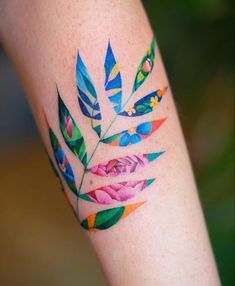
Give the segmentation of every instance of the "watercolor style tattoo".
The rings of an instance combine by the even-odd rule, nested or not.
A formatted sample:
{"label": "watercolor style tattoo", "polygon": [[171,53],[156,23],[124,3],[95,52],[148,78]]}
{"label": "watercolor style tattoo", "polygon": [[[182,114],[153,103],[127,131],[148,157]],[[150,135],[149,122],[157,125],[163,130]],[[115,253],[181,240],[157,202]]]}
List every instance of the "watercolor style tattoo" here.
{"label": "watercolor style tattoo", "polygon": [[86,143],[82,133],[70,112],[63,101],[58,90],[58,114],[61,134],[64,142],[71,151],[83,165],[83,172],[80,183],[76,185],[74,173],[63,148],[57,137],[50,126],[45,115],[48,128],[51,145],[54,155],[54,160],[57,165],[57,171],[77,200],[75,213],[82,227],[87,230],[103,230],[111,227],[143,204],[142,202],[105,209],[92,214],[85,218],[81,219],[79,211],[79,200],[83,200],[89,203],[94,203],[100,205],[114,205],[118,203],[122,203],[133,198],[146,189],[155,181],[155,178],[149,178],[138,180],[121,181],[116,183],[98,187],[85,193],[82,190],[84,179],[88,173],[103,177],[116,177],[131,174],[145,168],[148,164],[161,156],[165,151],[143,154],[134,154],[112,159],[90,167],[90,165],[98,149],[100,144],[108,144],[107,148],[115,146],[124,148],[141,142],[154,134],[167,118],[158,119],[151,121],[146,121],[128,129],[123,130],[115,134],[108,136],[107,135],[111,130],[114,123],[119,117],[125,116],[126,118],[143,116],[155,110],[161,102],[163,97],[167,91],[167,87],[163,87],[156,90],[139,99],[133,105],[128,106],[129,101],[135,93],[149,77],[153,69],[155,60],[155,41],[153,39],[146,53],[141,60],[134,78],[134,83],[130,94],[124,102],[122,94],[123,94],[121,73],[109,41],[105,58],[104,65],[105,76],[104,83],[105,94],[109,100],[114,111],[114,115],[108,127],[104,131],[102,128],[102,118],[101,109],[99,103],[99,97],[91,78],[79,52],[77,57],[76,72],[77,96],[78,104],[83,115],[90,120],[91,128],[98,136],[97,142],[91,154],[88,154],[86,150]]}
{"label": "watercolor style tattoo", "polygon": [[144,167],[150,162],[156,159],[165,152],[159,152],[157,153],[153,153],[137,155],[130,155],[113,159],[103,163],[101,163],[90,168],[88,171],[99,176],[106,177],[114,177],[122,175],[129,174],[133,173]]}

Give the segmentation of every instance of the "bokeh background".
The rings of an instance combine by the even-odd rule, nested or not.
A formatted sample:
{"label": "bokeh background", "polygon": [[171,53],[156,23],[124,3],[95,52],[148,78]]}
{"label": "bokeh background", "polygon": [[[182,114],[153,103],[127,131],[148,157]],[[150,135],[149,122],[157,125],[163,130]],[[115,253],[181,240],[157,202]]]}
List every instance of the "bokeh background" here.
{"label": "bokeh background", "polygon": [[[233,223],[234,205],[234,88],[234,43],[233,39],[234,7],[232,0],[184,0],[176,1],[170,0],[154,1],[148,0],[144,3],[155,31],[172,87],[192,161],[214,251],[223,285],[234,285],[234,227]],[[4,286],[53,285],[61,286],[80,285],[104,285],[104,281],[96,260],[62,195],[58,190],[58,184],[51,171],[21,86],[10,63],[3,51],[0,48],[0,284]]]}

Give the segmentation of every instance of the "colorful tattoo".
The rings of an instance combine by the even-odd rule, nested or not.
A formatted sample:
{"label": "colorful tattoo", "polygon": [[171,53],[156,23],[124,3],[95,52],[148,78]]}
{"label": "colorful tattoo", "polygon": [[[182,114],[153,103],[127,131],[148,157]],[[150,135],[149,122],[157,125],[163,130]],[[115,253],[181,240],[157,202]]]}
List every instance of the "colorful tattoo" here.
{"label": "colorful tattoo", "polygon": [[135,127],[132,127],[119,133],[113,135],[109,137],[102,139],[101,142],[113,146],[125,147],[132,144],[136,144],[147,138],[153,134],[161,125],[166,119],[163,119],[159,120],[155,120],[150,122],[146,122],[142,123]]}
{"label": "colorful tattoo", "polygon": [[150,162],[156,159],[164,153],[165,152],[159,152],[157,153],[153,153],[137,155],[129,155],[127,156],[114,159],[108,161],[91,167],[88,171],[96,175],[104,177],[115,177],[120,175],[124,175],[133,173],[144,167]]}
{"label": "colorful tattoo", "polygon": [[100,125],[101,117],[100,107],[99,105],[96,91],[91,79],[85,66],[79,54],[79,52],[77,58],[76,72],[76,76],[78,95],[78,100],[82,113],[87,117],[91,119],[91,125],[93,129],[97,134],[100,138],[101,134],[101,123]]}
{"label": "colorful tattoo", "polygon": [[106,55],[104,67],[105,71],[105,82],[104,84],[107,97],[108,96],[109,100],[113,105],[113,107],[116,113],[120,113],[122,106],[122,81],[120,71],[115,59],[111,46],[109,41]]}
{"label": "colorful tattoo", "polygon": [[167,86],[147,95],[135,102],[133,106],[127,107],[130,99],[146,80],[153,70],[155,58],[155,41],[153,39],[146,53],[140,63],[134,78],[134,84],[131,93],[123,103],[122,90],[122,81],[121,74],[109,40],[104,64],[105,76],[104,85],[105,93],[113,107],[115,114],[105,131],[102,128],[102,118],[100,106],[98,101],[99,99],[92,80],[84,63],[79,52],[77,57],[76,74],[76,78],[78,94],[78,103],[82,114],[91,120],[91,127],[99,138],[92,152],[87,154],[85,140],[79,128],[62,99],[58,90],[58,102],[60,129],[65,143],[75,156],[79,159],[83,166],[83,174],[77,189],[74,174],[63,149],[56,136],[48,124],[50,139],[55,158],[60,172],[71,191],[76,195],[77,201],[77,206],[76,213],[82,227],[87,230],[105,229],[109,228],[128,215],[145,202],[140,202],[133,204],[120,206],[109,209],[99,211],[90,215],[84,219],[80,219],[79,205],[79,201],[82,200],[102,205],[108,205],[121,203],[133,198],[143,191],[156,180],[152,178],[137,180],[122,181],[104,186],[91,190],[86,193],[82,192],[84,179],[88,173],[104,177],[115,177],[134,173],[162,155],[164,151],[144,154],[130,155],[112,159],[108,161],[99,163],[94,166],[90,165],[98,149],[100,144],[108,144],[109,146],[126,147],[141,142],[151,136],[164,122],[166,118],[141,123],[134,127],[124,130],[112,135],[107,136],[116,120],[121,116],[131,117],[142,116],[153,111],[158,106],[167,90]]}
{"label": "colorful tattoo", "polygon": [[[47,123],[48,128],[49,130],[49,134],[51,145],[57,165],[58,168],[62,176],[66,182],[70,190],[76,195],[77,195],[77,189],[75,183],[75,179],[73,171],[71,166],[65,154],[64,150],[58,140],[55,134],[49,124]],[[52,166],[57,175],[58,176],[59,176],[58,172],[52,161],[49,156],[49,158]],[[47,118],[46,121],[47,122]]]}
{"label": "colorful tattoo", "polygon": [[155,55],[155,40],[153,39],[150,46],[147,51],[145,55],[141,61],[138,68],[134,83],[133,88],[133,93],[142,85],[152,71],[153,67],[154,67]]}
{"label": "colorful tattoo", "polygon": [[166,93],[167,87],[163,88],[151,93],[137,101],[134,105],[130,106],[123,111],[118,114],[122,116],[134,117],[141,116],[145,114],[149,113],[156,109],[156,108],[159,104],[161,101],[164,94]]}
{"label": "colorful tattoo", "polygon": [[85,167],[86,167],[87,161],[87,156],[85,142],[82,134],[75,122],[69,111],[62,100],[60,96],[59,91],[57,91],[58,93],[58,107],[59,113],[60,129],[63,136],[65,142],[69,148],[78,158]]}
{"label": "colorful tattoo", "polygon": [[147,187],[152,184],[155,179],[150,179],[146,180],[147,179],[144,180],[128,181],[116,183],[111,185],[104,186],[91,191],[85,194],[81,194],[80,197],[81,198],[90,202],[109,205],[110,204],[112,204],[116,202],[122,202],[132,198],[140,192],[141,192]]}
{"label": "colorful tattoo", "polygon": [[127,216],[136,209],[141,206],[145,202],[141,202],[139,203],[133,204],[125,206],[122,206],[110,209],[100,211],[94,214],[90,215],[84,220],[81,223],[81,225],[84,229],[89,230],[94,230],[98,229],[100,230],[104,230],[109,228],[115,224],[120,220],[126,217]]}

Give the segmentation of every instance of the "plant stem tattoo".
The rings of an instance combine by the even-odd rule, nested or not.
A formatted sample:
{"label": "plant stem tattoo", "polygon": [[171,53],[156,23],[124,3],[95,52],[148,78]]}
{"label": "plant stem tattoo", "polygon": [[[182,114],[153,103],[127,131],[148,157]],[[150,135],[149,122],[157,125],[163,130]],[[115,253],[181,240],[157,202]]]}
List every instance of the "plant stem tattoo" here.
{"label": "plant stem tattoo", "polygon": [[113,135],[107,136],[111,130],[114,123],[119,117],[125,116],[126,118],[143,116],[153,111],[160,103],[167,90],[167,87],[160,88],[136,101],[133,105],[129,105],[130,100],[147,79],[153,70],[155,59],[155,41],[153,39],[146,53],[140,62],[134,80],[132,91],[125,101],[123,101],[122,79],[120,70],[115,58],[110,42],[108,44],[104,65],[105,75],[104,85],[105,93],[109,100],[113,108],[115,114],[105,131],[102,127],[102,118],[98,95],[87,69],[79,53],[77,57],[76,74],[77,94],[78,104],[83,115],[90,119],[91,128],[96,134],[98,138],[97,142],[91,154],[87,154],[85,140],[81,131],[62,99],[58,89],[58,112],[60,128],[64,143],[83,165],[83,172],[80,182],[76,185],[74,173],[63,148],[56,135],[53,131],[46,118],[52,150],[54,154],[54,158],[61,176],[71,192],[75,195],[77,200],[75,213],[82,227],[87,230],[103,230],[109,228],[128,215],[144,203],[142,202],[105,209],[92,214],[83,219],[80,218],[79,207],[79,200],[83,200],[89,202],[101,205],[112,205],[125,202],[134,197],[143,191],[155,181],[155,178],[150,178],[139,180],[120,181],[120,182],[103,186],[89,191],[85,193],[82,192],[84,179],[88,173],[98,176],[105,177],[116,177],[134,173],[162,155],[165,151],[141,154],[134,154],[112,159],[90,167],[90,165],[98,149],[100,144],[106,144],[111,147],[115,146],[124,148],[141,142],[151,136],[164,122],[166,118],[143,122],[140,124],[131,128],[123,130]]}

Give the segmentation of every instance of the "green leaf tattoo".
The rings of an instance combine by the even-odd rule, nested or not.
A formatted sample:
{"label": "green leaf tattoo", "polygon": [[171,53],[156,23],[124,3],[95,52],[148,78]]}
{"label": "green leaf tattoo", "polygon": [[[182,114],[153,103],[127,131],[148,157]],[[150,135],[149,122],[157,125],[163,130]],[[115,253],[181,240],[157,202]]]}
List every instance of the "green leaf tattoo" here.
{"label": "green leaf tattoo", "polygon": [[127,216],[136,209],[141,206],[144,202],[141,202],[137,203],[125,206],[115,207],[117,208],[107,209],[88,216],[86,219],[81,222],[81,225],[84,229],[89,230],[94,230],[98,229],[101,230],[107,229],[111,227],[119,221]]}
{"label": "green leaf tattoo", "polygon": [[[71,191],[77,196],[77,191],[74,174],[72,167],[66,155],[64,150],[61,145],[56,135],[50,126],[47,119],[46,115],[44,114],[46,122],[48,129],[51,146],[51,147],[53,151],[55,160],[58,168],[60,172],[67,184]],[[62,190],[64,191],[63,185],[58,172],[52,160],[48,153],[48,157],[55,174],[59,179],[61,186]]]}
{"label": "green leaf tattoo", "polygon": [[58,167],[62,175],[71,191],[76,195],[77,195],[77,187],[76,189],[74,174],[71,166],[66,156],[64,151],[59,142],[55,134],[51,128],[49,129],[49,133],[51,144]]}
{"label": "green leaf tattoo", "polygon": [[64,139],[66,143],[69,148],[78,158],[85,167],[86,167],[87,163],[87,155],[86,150],[85,141],[80,130],[76,124],[74,120],[69,111],[62,100],[58,90],[58,103],[59,113],[60,129],[62,133]]}
{"label": "green leaf tattoo", "polygon": [[153,38],[150,46],[140,63],[136,74],[132,92],[133,93],[142,85],[152,71],[154,65],[155,57],[155,42],[154,38]]}

